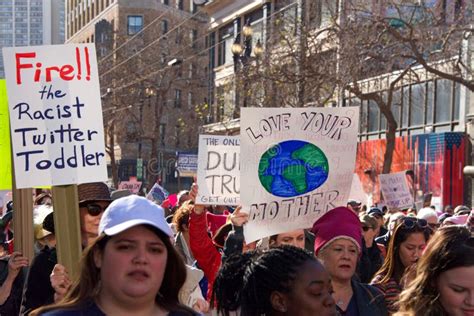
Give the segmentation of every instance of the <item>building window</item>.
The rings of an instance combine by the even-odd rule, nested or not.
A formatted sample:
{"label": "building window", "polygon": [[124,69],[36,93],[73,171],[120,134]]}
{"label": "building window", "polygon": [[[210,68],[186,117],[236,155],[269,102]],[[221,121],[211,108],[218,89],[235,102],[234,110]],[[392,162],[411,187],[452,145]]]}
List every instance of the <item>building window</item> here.
{"label": "building window", "polygon": [[196,48],[197,44],[196,42],[198,37],[198,31],[196,29],[192,29],[194,30],[191,30],[190,35],[191,46],[192,48]]}
{"label": "building window", "polygon": [[410,116],[411,114],[410,122],[410,126],[420,126],[424,124],[424,112],[426,101],[426,83],[421,83],[419,84],[415,84],[411,86],[411,109]]}
{"label": "building window", "polygon": [[230,64],[232,60],[232,56],[231,47],[233,43],[234,39],[234,27],[233,22],[219,29],[218,46],[218,66],[226,64]]}
{"label": "building window", "polygon": [[177,108],[181,107],[181,90],[179,89],[175,89],[175,95],[174,102],[174,106]]}
{"label": "building window", "polygon": [[368,128],[368,102],[366,101],[362,101],[361,105],[360,114],[361,112],[360,118],[361,116],[360,129],[360,133],[366,133]]}
{"label": "building window", "polygon": [[436,107],[435,122],[440,123],[449,122],[450,119],[452,94],[452,81],[446,80],[447,79],[436,80]]}
{"label": "building window", "polygon": [[192,106],[193,96],[192,92],[189,92],[188,95],[188,108],[191,108]]}
{"label": "building window", "polygon": [[128,24],[127,25],[128,35],[132,35],[137,33],[141,31],[143,27],[143,16],[128,16],[127,19]]}
{"label": "building window", "polygon": [[166,124],[162,123],[159,126],[160,145],[163,146],[165,145],[166,129]]}
{"label": "building window", "polygon": [[455,88],[454,95],[454,105],[453,120],[459,120],[460,112],[460,99],[461,95],[460,86],[458,83],[455,83],[455,85],[454,90]]}
{"label": "building window", "polygon": [[169,5],[169,0],[162,0],[162,3],[166,5]]}
{"label": "building window", "polygon": [[395,90],[397,91],[393,91],[391,108],[393,115],[397,123],[398,127],[400,127],[400,119],[402,103],[401,100],[401,90]]}
{"label": "building window", "polygon": [[368,103],[368,116],[369,114],[368,123],[368,132],[375,132],[379,130],[379,116],[380,118],[379,111],[380,113],[379,108],[377,103],[371,100]]}
{"label": "building window", "polygon": [[410,103],[410,88],[409,86],[405,86],[402,90],[403,95],[402,112],[402,122],[401,124],[404,128],[409,126]]}
{"label": "building window", "polygon": [[426,119],[426,124],[431,125],[429,124],[433,124],[434,112],[434,104],[435,100],[434,95],[435,94],[434,89],[434,83],[435,82],[431,81],[427,83],[427,100]]}
{"label": "building window", "polygon": [[182,40],[182,32],[179,27],[176,31],[175,42],[177,44],[181,44]]}
{"label": "building window", "polygon": [[184,10],[184,1],[182,0],[178,0],[175,2],[177,2],[176,4],[178,9],[180,10]]}
{"label": "building window", "polygon": [[180,145],[180,141],[181,135],[180,126],[178,123],[175,127],[175,133],[176,147],[179,147]]}
{"label": "building window", "polygon": [[168,31],[168,21],[166,20],[162,20],[161,23],[161,30],[163,35],[167,33]]}
{"label": "building window", "polygon": [[194,75],[194,64],[192,63],[191,62],[188,66],[188,79],[193,79]]}

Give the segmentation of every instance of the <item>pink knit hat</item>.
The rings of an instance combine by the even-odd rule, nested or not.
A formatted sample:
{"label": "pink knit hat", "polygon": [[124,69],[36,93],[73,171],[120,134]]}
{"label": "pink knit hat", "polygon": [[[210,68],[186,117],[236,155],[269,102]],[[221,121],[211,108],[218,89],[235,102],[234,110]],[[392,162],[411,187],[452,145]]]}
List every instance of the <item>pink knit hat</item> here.
{"label": "pink knit hat", "polygon": [[362,243],[361,245],[362,240],[361,225],[359,219],[355,213],[346,207],[338,207],[331,210],[325,214],[315,222],[311,230],[311,232],[315,234],[314,254],[316,255],[333,241],[340,238],[348,239],[354,243],[359,250],[359,254],[361,253]]}

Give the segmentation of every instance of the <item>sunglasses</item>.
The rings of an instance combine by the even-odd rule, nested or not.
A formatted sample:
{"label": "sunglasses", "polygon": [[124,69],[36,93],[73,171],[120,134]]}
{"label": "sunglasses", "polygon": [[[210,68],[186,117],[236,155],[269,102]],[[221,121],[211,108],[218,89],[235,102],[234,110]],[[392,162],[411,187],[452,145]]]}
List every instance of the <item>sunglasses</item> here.
{"label": "sunglasses", "polygon": [[426,220],[424,219],[420,219],[409,217],[404,217],[401,223],[402,224],[404,228],[411,229],[415,228],[415,226],[419,226],[418,227],[423,229],[429,226]]}
{"label": "sunglasses", "polygon": [[80,206],[87,208],[88,214],[92,216],[97,216],[101,214],[101,213],[105,211],[105,208],[97,204],[91,203],[92,204],[87,204]]}
{"label": "sunglasses", "polygon": [[373,229],[373,227],[367,226],[362,226],[362,230],[365,232],[366,232],[370,229]]}
{"label": "sunglasses", "polygon": [[430,228],[435,229],[437,229],[441,226],[438,222],[438,224],[434,223],[430,223],[428,224]]}

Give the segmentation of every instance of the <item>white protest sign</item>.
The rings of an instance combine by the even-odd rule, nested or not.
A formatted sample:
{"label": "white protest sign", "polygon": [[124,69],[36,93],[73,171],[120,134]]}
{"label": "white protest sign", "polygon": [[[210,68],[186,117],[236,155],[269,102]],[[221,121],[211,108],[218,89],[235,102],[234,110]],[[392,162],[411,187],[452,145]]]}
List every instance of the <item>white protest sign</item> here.
{"label": "white protest sign", "polygon": [[346,206],[353,178],[357,145],[357,135],[359,120],[359,107],[345,107],[341,108],[241,108],[241,200],[243,211],[249,213],[249,221],[244,227],[244,234],[247,243],[263,237],[297,229],[308,228],[320,217],[328,211],[338,206]]}
{"label": "white protest sign", "polygon": [[8,94],[11,131],[16,182],[19,189],[45,185],[63,185],[101,181],[107,180],[102,112],[95,48],[94,44],[70,44],[66,45],[26,47],[3,48]]}
{"label": "white protest sign", "polygon": [[240,137],[234,136],[200,135],[199,141],[198,168],[197,178],[199,190],[195,203],[206,205],[236,205],[240,204]]}
{"label": "white protest sign", "polygon": [[380,184],[384,199],[384,201],[388,208],[392,210],[398,210],[413,207],[414,203],[413,197],[409,189],[406,178],[406,172],[399,172],[398,173],[386,174],[380,174],[379,177]]}
{"label": "white protest sign", "polygon": [[136,181],[123,181],[119,183],[118,188],[120,190],[128,190],[132,193],[134,194],[138,194],[139,191],[142,184],[142,182]]}

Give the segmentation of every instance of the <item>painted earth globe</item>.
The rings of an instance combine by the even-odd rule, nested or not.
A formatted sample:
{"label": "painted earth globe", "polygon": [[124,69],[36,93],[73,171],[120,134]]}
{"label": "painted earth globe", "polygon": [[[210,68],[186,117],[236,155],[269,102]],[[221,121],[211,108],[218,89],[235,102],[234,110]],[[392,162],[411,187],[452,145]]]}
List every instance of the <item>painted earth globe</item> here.
{"label": "painted earth globe", "polygon": [[313,144],[299,140],[288,140],[275,145],[266,151],[262,156],[259,162],[259,179],[264,188],[270,193],[279,197],[292,197],[304,194],[312,191],[323,185],[328,178],[329,168],[328,159],[322,150]]}

